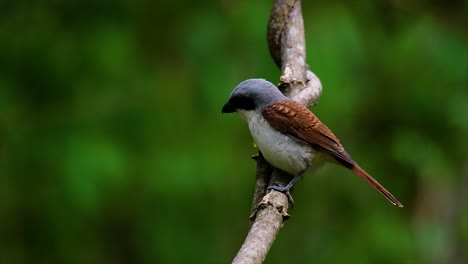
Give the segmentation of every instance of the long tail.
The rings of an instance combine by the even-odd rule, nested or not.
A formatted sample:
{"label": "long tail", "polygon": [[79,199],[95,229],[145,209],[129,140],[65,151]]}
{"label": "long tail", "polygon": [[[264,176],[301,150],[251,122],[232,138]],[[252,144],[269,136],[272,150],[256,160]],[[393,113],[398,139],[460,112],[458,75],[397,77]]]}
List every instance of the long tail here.
{"label": "long tail", "polygon": [[393,204],[399,207],[403,207],[403,204],[398,201],[391,193],[376,180],[356,164],[351,169],[353,172],[375,189],[379,192]]}

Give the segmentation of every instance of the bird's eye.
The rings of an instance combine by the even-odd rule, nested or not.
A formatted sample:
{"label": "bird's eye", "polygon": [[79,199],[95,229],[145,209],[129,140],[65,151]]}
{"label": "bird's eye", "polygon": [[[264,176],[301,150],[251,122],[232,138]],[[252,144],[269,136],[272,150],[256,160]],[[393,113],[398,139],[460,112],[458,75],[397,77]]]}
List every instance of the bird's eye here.
{"label": "bird's eye", "polygon": [[255,104],[253,99],[249,97],[242,96],[239,96],[231,98],[230,103],[236,107],[237,109],[244,110],[251,110],[255,109]]}

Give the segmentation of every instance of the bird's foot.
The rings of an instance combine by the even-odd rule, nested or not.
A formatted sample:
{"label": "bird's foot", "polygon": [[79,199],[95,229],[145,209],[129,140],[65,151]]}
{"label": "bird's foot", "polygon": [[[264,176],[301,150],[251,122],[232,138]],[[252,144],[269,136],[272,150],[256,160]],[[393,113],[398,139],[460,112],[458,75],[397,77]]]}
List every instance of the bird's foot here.
{"label": "bird's foot", "polygon": [[276,190],[276,191],[284,193],[287,197],[290,204],[291,204],[291,208],[295,207],[294,206],[294,200],[290,192],[291,186],[287,185],[288,186],[274,185],[268,187],[267,190]]}

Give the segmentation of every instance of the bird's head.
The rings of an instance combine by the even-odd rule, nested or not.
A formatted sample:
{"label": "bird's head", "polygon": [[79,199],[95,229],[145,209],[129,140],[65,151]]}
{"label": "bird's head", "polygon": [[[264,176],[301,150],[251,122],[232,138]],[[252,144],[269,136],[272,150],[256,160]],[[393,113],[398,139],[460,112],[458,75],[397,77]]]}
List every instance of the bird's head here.
{"label": "bird's head", "polygon": [[233,91],[229,97],[227,102],[222,109],[222,113],[232,113],[238,111],[254,111],[259,110],[269,105],[282,101],[289,100],[278,89],[275,85],[263,79],[249,79],[240,83]]}

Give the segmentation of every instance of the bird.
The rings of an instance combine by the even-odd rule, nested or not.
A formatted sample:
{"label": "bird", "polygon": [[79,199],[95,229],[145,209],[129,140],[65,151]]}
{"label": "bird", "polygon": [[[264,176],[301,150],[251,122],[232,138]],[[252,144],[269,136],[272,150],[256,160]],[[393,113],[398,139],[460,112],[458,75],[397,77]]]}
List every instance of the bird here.
{"label": "bird", "polygon": [[237,112],[242,118],[246,120],[253,139],[266,160],[275,167],[293,176],[292,180],[285,186],[277,185],[271,186],[267,188],[285,193],[293,206],[294,201],[289,191],[304,173],[312,172],[326,163],[332,163],[337,164],[350,170],[375,189],[394,205],[403,208],[403,204],[399,201],[383,186],[355,162],[347,152],[333,132],[324,124],[306,107],[285,96],[275,85],[264,79],[249,79],[242,82],[234,88],[227,101],[222,108],[222,113],[232,113]]}

